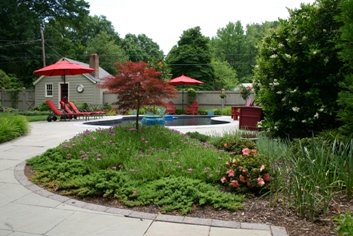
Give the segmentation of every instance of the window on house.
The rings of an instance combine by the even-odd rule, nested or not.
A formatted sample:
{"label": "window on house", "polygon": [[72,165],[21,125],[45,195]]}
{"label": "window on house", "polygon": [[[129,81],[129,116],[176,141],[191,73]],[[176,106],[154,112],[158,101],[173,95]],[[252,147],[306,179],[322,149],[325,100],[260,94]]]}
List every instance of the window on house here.
{"label": "window on house", "polygon": [[46,97],[53,97],[53,84],[46,84],[45,87],[45,93]]}

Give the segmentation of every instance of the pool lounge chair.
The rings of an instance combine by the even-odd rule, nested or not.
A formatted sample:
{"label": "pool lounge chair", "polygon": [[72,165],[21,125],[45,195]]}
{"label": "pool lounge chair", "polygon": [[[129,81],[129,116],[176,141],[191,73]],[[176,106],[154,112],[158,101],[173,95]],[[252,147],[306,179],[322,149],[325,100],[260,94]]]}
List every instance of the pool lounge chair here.
{"label": "pool lounge chair", "polygon": [[[95,116],[93,117],[104,116],[105,114],[105,112],[103,111],[93,111],[91,112],[85,112],[90,114],[88,115],[91,116]],[[68,100],[68,103],[73,111],[76,113],[82,113],[72,101]],[[83,113],[85,113],[84,111]]]}
{"label": "pool lounge chair", "polygon": [[74,112],[70,109],[69,104],[65,103],[64,101],[60,101],[60,104],[62,108],[63,108],[66,113],[67,114],[72,115],[72,117],[76,119],[82,117],[86,119],[86,120],[89,119],[89,118],[92,114],[89,112]]}
{"label": "pool lounge chair", "polygon": [[75,113],[69,114],[68,114],[59,110],[52,100],[47,100],[46,102],[50,109],[51,109],[52,113],[52,114],[49,115],[47,119],[48,122],[55,121],[57,120],[57,116],[60,117],[61,120],[65,120],[74,118],[74,117],[79,115]]}

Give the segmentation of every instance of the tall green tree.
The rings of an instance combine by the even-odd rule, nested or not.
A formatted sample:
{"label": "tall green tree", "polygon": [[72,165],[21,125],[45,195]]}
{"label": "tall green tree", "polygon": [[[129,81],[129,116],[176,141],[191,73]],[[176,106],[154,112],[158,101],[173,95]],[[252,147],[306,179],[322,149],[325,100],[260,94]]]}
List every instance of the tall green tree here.
{"label": "tall green tree", "polygon": [[59,19],[65,21],[75,22],[78,24],[84,15],[88,15],[88,9],[89,5],[83,0],[72,0],[60,1],[50,0],[46,1],[38,0],[29,1],[25,0],[4,0],[0,2],[0,18],[1,22],[0,33],[0,68],[4,70],[7,74],[13,74],[27,86],[31,86],[33,79],[33,71],[42,65],[40,33],[40,24],[47,23]]}
{"label": "tall green tree", "polygon": [[124,51],[116,42],[113,38],[109,37],[108,33],[104,31],[99,33],[93,38],[89,41],[87,47],[87,51],[90,55],[92,53],[96,53],[99,55],[100,65],[103,68],[109,72],[109,73],[113,74],[117,73],[115,63],[118,62],[123,62],[128,60],[128,58]]}
{"label": "tall green tree", "polygon": [[[202,35],[200,27],[196,27],[184,31],[177,45],[172,48],[167,57],[166,60],[167,63],[171,69],[172,77],[176,77],[183,74],[199,80],[204,82],[203,89],[213,89],[215,85],[213,68],[211,64],[211,52],[209,46],[209,39]],[[199,89],[202,86],[198,86]]]}
{"label": "tall green tree", "polygon": [[229,22],[225,27],[217,30],[217,36],[213,38],[211,44],[213,47],[214,56],[220,60],[227,61],[236,71],[239,77],[242,78],[248,75],[250,73],[246,69],[246,64],[244,63],[245,53],[245,33],[242,25],[240,21],[238,21],[235,23]]}
{"label": "tall green tree", "polygon": [[218,29],[216,37],[213,37],[210,44],[214,58],[221,61],[227,61],[236,71],[240,82],[252,82],[253,68],[256,62],[256,58],[258,51],[258,45],[268,30],[276,26],[276,22],[265,22],[261,24],[251,24],[246,26],[246,32],[240,21],[234,23],[230,22],[223,28]]}
{"label": "tall green tree", "polygon": [[237,75],[235,70],[230,66],[228,62],[224,61],[220,61],[214,58],[211,62],[214,72],[215,77],[214,90],[219,90],[224,89],[229,90],[233,90],[239,82],[238,81]]}
{"label": "tall green tree", "polygon": [[342,63],[338,57],[338,50],[335,44],[337,38],[340,25],[335,19],[339,12],[338,6],[339,0],[322,0],[313,5],[302,5],[300,9],[290,11],[290,18],[286,20],[281,20],[277,29],[263,40],[258,57],[255,77],[257,97],[265,113],[264,128],[278,136],[287,137],[295,137],[310,136],[325,129],[334,128],[338,126],[336,118],[338,108],[336,102],[339,89],[338,85],[342,78],[339,73]]}
{"label": "tall green tree", "polygon": [[353,0],[342,0],[340,5],[341,13],[337,19],[343,24],[340,30],[340,39],[337,46],[341,49],[340,57],[345,63],[343,71],[345,78],[341,85],[342,90],[340,91],[339,96],[338,102],[340,106],[340,110],[338,114],[343,123],[342,127],[340,129],[342,133],[348,135],[352,135],[353,131],[353,119],[352,121],[353,113],[353,49],[353,44],[352,46],[353,38]]}
{"label": "tall green tree", "polygon": [[122,41],[122,47],[125,51],[130,61],[136,62],[141,61],[143,61],[149,63],[153,63],[158,62],[163,60],[163,51],[160,50],[159,45],[149,38],[144,34],[135,35],[133,34],[127,34],[123,40]]}
{"label": "tall green tree", "polygon": [[[80,61],[87,62],[90,54],[93,52],[97,52],[102,60],[103,65],[109,67],[105,68],[111,72],[115,71],[115,67],[111,65],[108,58],[113,54],[117,54],[116,48],[121,51],[119,46],[121,43],[118,33],[116,33],[110,21],[109,21],[103,16],[86,16],[81,19],[78,25],[77,22],[70,22],[60,19],[53,21],[47,23],[45,29],[47,59],[50,64],[56,61],[61,57],[65,56]],[[107,54],[108,48],[113,50]]]}

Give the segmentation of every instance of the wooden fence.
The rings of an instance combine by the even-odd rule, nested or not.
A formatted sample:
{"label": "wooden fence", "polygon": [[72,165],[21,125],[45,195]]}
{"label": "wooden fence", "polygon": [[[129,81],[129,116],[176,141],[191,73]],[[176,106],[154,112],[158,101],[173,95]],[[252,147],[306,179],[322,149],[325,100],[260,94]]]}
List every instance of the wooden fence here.
{"label": "wooden fence", "polygon": [[17,109],[23,111],[29,110],[33,108],[35,103],[34,96],[34,89],[26,89],[18,91],[0,89],[0,107],[11,108]]}

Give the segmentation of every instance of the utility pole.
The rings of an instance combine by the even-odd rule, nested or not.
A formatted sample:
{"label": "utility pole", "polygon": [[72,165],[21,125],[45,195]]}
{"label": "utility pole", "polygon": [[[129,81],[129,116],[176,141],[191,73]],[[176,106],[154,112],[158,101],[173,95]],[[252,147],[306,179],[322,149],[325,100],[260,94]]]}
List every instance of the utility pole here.
{"label": "utility pole", "polygon": [[44,31],[44,25],[42,24],[41,23],[40,28],[41,39],[42,49],[42,53],[43,67],[47,66],[46,65],[46,61],[45,46]]}

